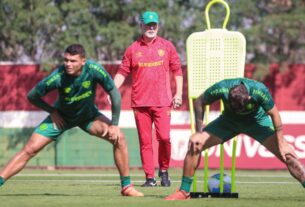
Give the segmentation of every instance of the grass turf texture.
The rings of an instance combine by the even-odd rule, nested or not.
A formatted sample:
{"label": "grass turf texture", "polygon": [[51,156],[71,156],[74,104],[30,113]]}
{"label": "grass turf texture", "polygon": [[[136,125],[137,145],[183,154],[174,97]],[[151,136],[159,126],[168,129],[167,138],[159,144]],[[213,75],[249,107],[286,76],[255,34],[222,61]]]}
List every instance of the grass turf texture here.
{"label": "grass turf texture", "polygon": [[[187,201],[166,201],[162,199],[172,193],[180,186],[181,170],[172,170],[170,172],[172,183],[170,188],[159,187],[151,188],[143,188],[139,186],[144,182],[143,172],[139,170],[132,170],[131,175],[135,185],[139,190],[145,193],[145,197],[141,198],[133,198],[120,196],[119,176],[115,170],[29,170],[25,170],[17,176],[8,181],[4,186],[0,187],[0,199],[1,207],[38,206],[54,206],[58,207],[63,206],[71,206],[75,207],[88,206],[122,206],[126,207],[131,206],[159,207],[166,206],[198,206],[213,207],[217,206],[232,207],[252,207],[262,206],[266,207],[295,206],[304,206],[305,198],[305,189],[298,183],[285,171],[236,171],[236,189],[239,194],[239,199],[211,198],[194,199]],[[197,173],[198,178],[197,187],[198,191],[203,188],[203,173],[200,169]],[[217,171],[210,170],[210,176]]]}

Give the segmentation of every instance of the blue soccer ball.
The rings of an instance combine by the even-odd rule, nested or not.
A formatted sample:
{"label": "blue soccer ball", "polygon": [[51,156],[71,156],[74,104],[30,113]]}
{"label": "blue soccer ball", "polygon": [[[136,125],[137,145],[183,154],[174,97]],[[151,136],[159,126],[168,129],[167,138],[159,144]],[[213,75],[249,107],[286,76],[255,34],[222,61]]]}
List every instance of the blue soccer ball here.
{"label": "blue soccer ball", "polygon": [[[216,173],[218,174],[215,174],[208,179],[208,188],[209,192],[214,193],[219,193],[220,191],[220,173]],[[224,193],[230,193],[231,191],[231,177],[225,174],[224,175]]]}

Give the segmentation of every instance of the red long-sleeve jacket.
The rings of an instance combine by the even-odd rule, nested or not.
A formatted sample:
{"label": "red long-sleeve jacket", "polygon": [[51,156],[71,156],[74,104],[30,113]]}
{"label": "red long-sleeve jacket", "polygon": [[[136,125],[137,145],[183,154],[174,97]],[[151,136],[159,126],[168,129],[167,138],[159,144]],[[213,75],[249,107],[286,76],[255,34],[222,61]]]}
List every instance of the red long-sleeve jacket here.
{"label": "red long-sleeve jacket", "polygon": [[172,94],[170,84],[170,71],[172,71],[175,76],[182,76],[181,63],[179,57],[173,44],[169,41],[157,36],[155,40],[149,44],[146,44],[141,37],[130,45],[126,50],[122,60],[118,73],[125,77],[132,73],[132,95],[131,97],[132,107],[163,106],[171,106]]}

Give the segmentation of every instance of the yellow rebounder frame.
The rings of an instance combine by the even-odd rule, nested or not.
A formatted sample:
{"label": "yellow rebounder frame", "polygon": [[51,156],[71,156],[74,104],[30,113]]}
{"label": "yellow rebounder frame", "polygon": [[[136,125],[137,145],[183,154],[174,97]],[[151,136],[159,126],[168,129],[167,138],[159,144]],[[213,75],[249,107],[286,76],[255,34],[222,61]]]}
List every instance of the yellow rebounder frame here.
{"label": "yellow rebounder frame", "polygon": [[[199,97],[208,87],[221,80],[229,78],[243,77],[244,75],[245,58],[246,50],[246,42],[244,37],[240,32],[232,31],[228,31],[226,28],[230,14],[230,9],[227,3],[223,0],[212,0],[207,4],[205,11],[205,16],[207,24],[207,30],[193,33],[187,38],[186,47],[187,53],[188,90],[190,113],[190,120],[192,133],[195,132],[193,100]],[[235,169],[236,147],[236,136],[233,141],[233,145],[231,175],[231,193],[223,193],[224,185],[224,149],[223,144],[221,144],[220,163],[220,193],[208,193],[208,151],[205,149],[204,156],[204,186],[203,193],[197,191],[197,180],[196,175],[194,176],[193,191],[190,196],[194,198],[203,197],[238,197],[238,193],[235,193]],[[222,4],[226,10],[226,16],[223,24],[223,28],[211,28],[209,16],[209,8],[216,3]],[[205,125],[208,124],[209,106],[207,106],[205,110]],[[221,102],[221,112],[223,109],[223,105]]]}

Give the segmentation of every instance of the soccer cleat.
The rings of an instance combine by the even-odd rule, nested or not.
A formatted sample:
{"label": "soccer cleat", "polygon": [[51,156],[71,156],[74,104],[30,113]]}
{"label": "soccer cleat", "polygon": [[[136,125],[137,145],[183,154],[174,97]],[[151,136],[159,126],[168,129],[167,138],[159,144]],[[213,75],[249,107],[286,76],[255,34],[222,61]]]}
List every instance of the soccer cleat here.
{"label": "soccer cleat", "polygon": [[180,190],[172,194],[165,198],[165,200],[186,200],[190,199],[190,193],[187,193],[187,192],[183,190]]}
{"label": "soccer cleat", "polygon": [[143,187],[156,187],[157,186],[157,182],[156,182],[155,178],[147,178],[145,183],[142,185],[140,186]]}
{"label": "soccer cleat", "polygon": [[0,176],[0,186],[2,186],[5,182],[4,178]]}
{"label": "soccer cleat", "polygon": [[163,171],[159,171],[159,176],[161,179],[161,186],[165,187],[169,187],[171,184],[170,177],[169,179],[168,171],[162,172]]}
{"label": "soccer cleat", "polygon": [[143,197],[144,195],[143,193],[136,190],[133,185],[129,185],[125,187],[124,187],[121,192],[122,196],[126,196],[137,197]]}

